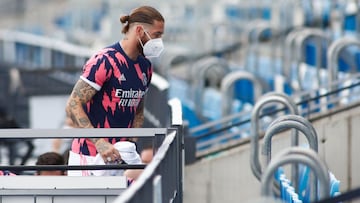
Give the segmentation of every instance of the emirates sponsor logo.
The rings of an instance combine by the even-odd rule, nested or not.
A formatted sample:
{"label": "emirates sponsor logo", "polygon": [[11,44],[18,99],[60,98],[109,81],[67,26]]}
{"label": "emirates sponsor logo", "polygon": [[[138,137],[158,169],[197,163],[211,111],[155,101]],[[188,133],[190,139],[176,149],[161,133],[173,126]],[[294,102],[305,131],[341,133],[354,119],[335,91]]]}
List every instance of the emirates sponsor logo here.
{"label": "emirates sponsor logo", "polygon": [[115,96],[116,97],[121,98],[119,102],[119,106],[126,107],[126,106],[129,107],[138,106],[139,103],[146,93],[146,91],[139,90],[135,90],[131,89],[130,90],[116,89]]}

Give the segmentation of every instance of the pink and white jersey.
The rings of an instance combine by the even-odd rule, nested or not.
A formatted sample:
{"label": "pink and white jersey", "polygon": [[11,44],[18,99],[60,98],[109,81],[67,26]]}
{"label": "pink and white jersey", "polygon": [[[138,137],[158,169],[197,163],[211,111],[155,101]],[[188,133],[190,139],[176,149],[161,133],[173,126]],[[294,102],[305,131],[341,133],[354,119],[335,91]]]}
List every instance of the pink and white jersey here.
{"label": "pink and white jersey", "polygon": [[[83,68],[83,74],[79,77],[98,91],[89,103],[85,104],[84,109],[88,116],[92,124],[96,128],[128,128],[132,127],[135,115],[138,105],[143,98],[147,91],[149,86],[152,74],[152,67],[150,61],[141,55],[134,61],[127,56],[121,47],[119,42],[109,47],[105,48],[90,58]],[[72,146],[72,151],[76,153],[93,156],[97,153],[94,144],[89,140],[84,138],[74,139]],[[108,138],[109,142],[113,144],[121,140],[118,138]]]}

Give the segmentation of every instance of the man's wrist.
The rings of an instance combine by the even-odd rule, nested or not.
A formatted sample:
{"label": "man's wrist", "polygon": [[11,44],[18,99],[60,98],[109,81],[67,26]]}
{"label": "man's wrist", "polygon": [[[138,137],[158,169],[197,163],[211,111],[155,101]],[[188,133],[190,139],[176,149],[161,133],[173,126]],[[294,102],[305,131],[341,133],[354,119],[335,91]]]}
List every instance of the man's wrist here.
{"label": "man's wrist", "polygon": [[90,141],[95,145],[97,145],[95,144],[103,138],[89,138]]}
{"label": "man's wrist", "polygon": [[109,144],[105,139],[101,138],[93,138],[92,142],[93,142],[98,152],[101,152],[105,151],[108,147],[106,146]]}

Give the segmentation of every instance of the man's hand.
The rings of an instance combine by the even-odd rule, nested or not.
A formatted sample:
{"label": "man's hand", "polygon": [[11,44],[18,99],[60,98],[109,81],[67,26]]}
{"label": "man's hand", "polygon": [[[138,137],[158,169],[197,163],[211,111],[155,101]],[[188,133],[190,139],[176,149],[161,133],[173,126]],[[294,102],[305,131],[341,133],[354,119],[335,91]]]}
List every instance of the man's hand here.
{"label": "man's hand", "polygon": [[[103,139],[97,139],[96,142],[94,142],[97,150],[98,152],[102,157],[105,163],[117,163],[121,162],[121,157],[117,149],[110,143]],[[95,140],[92,139],[92,141],[95,141]]]}

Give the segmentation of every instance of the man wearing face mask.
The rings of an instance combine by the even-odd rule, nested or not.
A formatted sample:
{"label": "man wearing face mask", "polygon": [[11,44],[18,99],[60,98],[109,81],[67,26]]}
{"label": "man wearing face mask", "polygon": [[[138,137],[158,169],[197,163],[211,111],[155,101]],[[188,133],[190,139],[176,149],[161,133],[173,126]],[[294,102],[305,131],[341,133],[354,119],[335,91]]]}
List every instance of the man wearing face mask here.
{"label": "man wearing face mask", "polygon": [[[67,103],[66,110],[67,114],[72,120],[75,126],[79,128],[138,128],[142,126],[144,118],[143,114],[144,106],[144,98],[149,86],[153,70],[151,63],[149,59],[159,56],[164,49],[161,37],[164,31],[164,18],[155,8],[147,6],[143,6],[135,9],[129,15],[121,16],[120,20],[123,25],[122,33],[125,35],[122,40],[100,51],[90,58],[84,66],[82,75],[75,85]],[[118,150],[113,146],[116,142],[123,141],[123,139],[109,137],[111,138],[77,138],[73,140],[69,160],[69,165],[80,165],[85,163],[78,163],[79,158],[73,158],[74,155],[80,156],[80,161],[84,157],[95,157],[98,152],[100,154],[105,163],[121,162],[121,156]],[[82,171],[81,175],[89,175],[86,171]],[[79,174],[79,172],[74,172],[74,174]]]}

